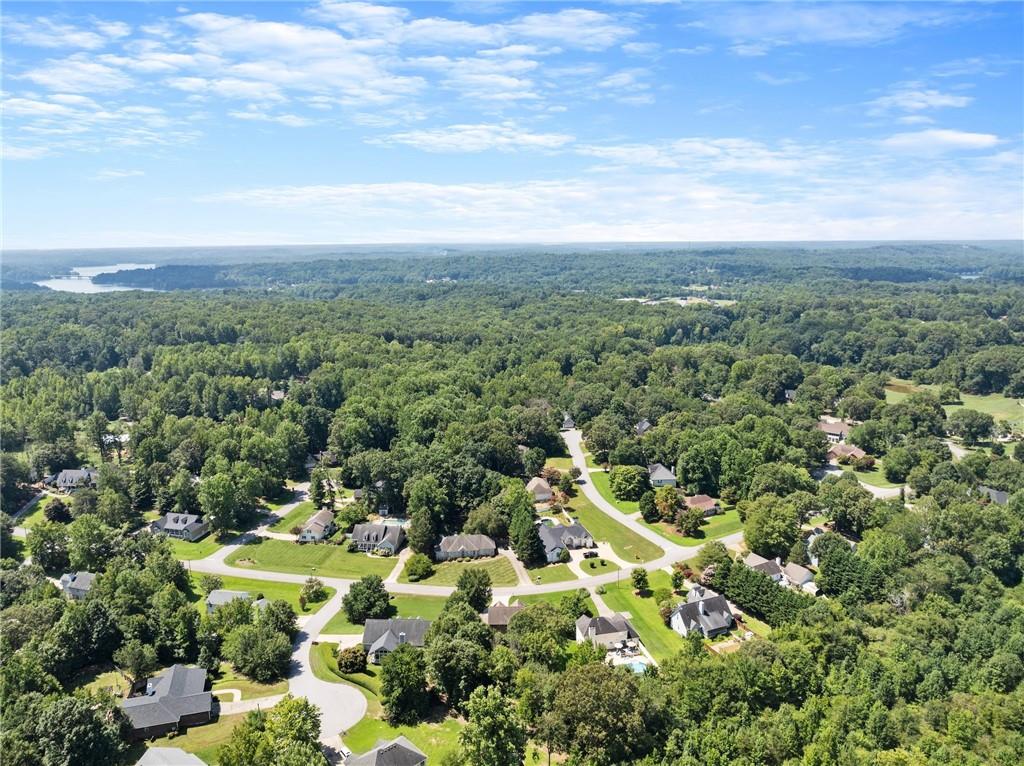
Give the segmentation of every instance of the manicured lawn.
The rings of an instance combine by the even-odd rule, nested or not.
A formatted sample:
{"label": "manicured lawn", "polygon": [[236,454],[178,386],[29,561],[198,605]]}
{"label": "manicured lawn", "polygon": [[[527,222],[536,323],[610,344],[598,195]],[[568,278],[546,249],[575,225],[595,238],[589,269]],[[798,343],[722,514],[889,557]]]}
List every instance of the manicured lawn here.
{"label": "manicured lawn", "polygon": [[[241,692],[243,700],[259,698],[286,693],[288,689],[288,682],[284,680],[269,684],[264,684],[253,681],[237,673],[229,663],[221,663],[220,667],[216,676],[212,678],[212,691],[216,693],[220,689],[237,689]],[[234,699],[234,695],[228,695],[223,698],[229,702]]]}
{"label": "manicured lawn", "polygon": [[386,577],[395,566],[395,559],[374,558],[361,553],[349,553],[344,545],[316,544],[302,544],[281,540],[268,539],[244,546],[227,557],[227,563],[234,566],[290,573],[354,579],[373,574]]}
{"label": "manicured lawn", "polygon": [[[18,518],[15,522],[17,526],[30,527],[39,522],[45,520],[44,510],[51,500],[51,496],[47,496],[40,499],[33,507],[29,513],[24,516]],[[66,504],[70,505],[70,498],[63,498]]]}
{"label": "manicured lawn", "polygon": [[271,531],[282,533],[289,533],[293,527],[302,525],[312,516],[316,509],[314,504],[308,500],[299,504],[278,521],[270,527]]}
{"label": "manicured lawn", "polygon": [[849,466],[840,466],[844,471],[853,473],[859,481],[869,485],[881,488],[892,488],[902,486],[901,484],[891,482],[887,480],[882,469],[882,462],[878,461],[873,469],[866,471],[854,470]]}
{"label": "manicured lawn", "polygon": [[615,562],[601,558],[584,559],[580,564],[580,567],[586,576],[594,576],[616,571],[620,568]]}
{"label": "manicured lawn", "polygon": [[[326,602],[309,603],[305,612],[300,609],[298,598],[302,586],[295,583],[285,583],[228,576],[219,576],[222,581],[222,589],[244,591],[249,592],[254,598],[259,594],[270,600],[283,600],[291,604],[297,614],[315,614]],[[205,613],[205,597],[199,587],[199,582],[203,575],[193,571],[190,575],[193,585],[192,601]],[[334,589],[327,587],[328,599],[335,593]]]}
{"label": "manicured lawn", "polygon": [[[966,408],[990,414],[996,421],[1007,420],[1019,427],[1024,426],[1024,399],[1015,399],[999,394],[977,395],[962,392],[960,396],[962,403],[957,405],[944,405],[947,416],[957,409]],[[928,390],[936,393],[939,386],[919,386],[907,380],[893,379],[886,387],[886,403],[898,403],[915,391]]]}
{"label": "manicured lawn", "polygon": [[314,674],[322,680],[339,683],[347,683],[359,689],[367,699],[367,709],[365,717],[351,729],[343,733],[343,741],[355,754],[363,753],[373,748],[379,740],[389,740],[401,735],[405,736],[427,755],[430,763],[438,763],[448,753],[456,750],[458,736],[463,724],[450,716],[412,726],[393,727],[382,719],[382,708],[378,696],[380,685],[379,668],[369,665],[366,673],[352,674],[343,674],[338,671],[335,658],[336,644],[320,643],[311,651],[311,664]]}
{"label": "manicured lawn", "polygon": [[588,452],[584,452],[586,466],[589,468],[597,468],[603,468],[595,462],[592,454]]}
{"label": "manicured lawn", "polygon": [[[474,562],[443,562],[435,565],[434,573],[431,577],[417,581],[421,584],[448,586],[455,586],[458,578],[463,571],[468,568],[482,568],[490,574],[493,586],[505,586],[516,585],[518,581],[515,571],[509,561],[503,556],[497,556],[493,558]],[[399,578],[399,582],[409,582],[404,569]]]}
{"label": "manicured lawn", "polygon": [[[527,605],[543,602],[558,606],[560,601],[569,591],[562,592],[522,595],[515,595],[509,601],[518,602]],[[589,610],[591,615],[597,615],[597,610],[592,598],[588,596],[585,600],[585,604]]]}
{"label": "manicured lawn", "polygon": [[564,472],[569,470],[572,466],[572,457],[548,457],[545,463],[545,467],[552,467]]}
{"label": "manicured lawn", "polygon": [[211,555],[223,547],[215,535],[209,534],[199,541],[191,542],[168,537],[172,552],[177,559],[186,561],[202,559]]}
{"label": "manicured lawn", "polygon": [[80,689],[93,692],[112,691],[115,696],[122,697],[128,692],[128,683],[124,676],[110,663],[105,663],[101,665],[88,666],[77,672],[65,685],[66,690],[70,692]]}
{"label": "manicured lawn", "polygon": [[610,489],[610,473],[602,471],[590,472],[590,480],[593,485],[599,492],[605,500],[626,515],[631,515],[639,511],[639,506],[637,501],[623,501],[615,498]]}
{"label": "manicured lawn", "polygon": [[649,573],[650,592],[642,598],[634,594],[630,578],[624,574],[620,582],[606,586],[606,592],[602,597],[609,608],[619,612],[629,612],[631,622],[640,635],[641,640],[655,659],[660,662],[668,659],[676,654],[681,648],[682,638],[663,623],[652,594],[654,590],[671,587],[669,575],[661,570]]}
{"label": "manicured lawn", "polygon": [[744,614],[743,621],[745,624],[754,634],[764,638],[769,636],[772,630],[770,626],[763,622],[745,613]]}
{"label": "manicured lawn", "polygon": [[577,579],[576,575],[570,570],[567,564],[559,563],[539,568],[528,570],[532,582],[541,584],[562,582]]}
{"label": "manicured lawn", "polygon": [[296,492],[290,488],[285,488],[277,497],[271,498],[265,498],[261,501],[263,506],[271,510],[276,510],[287,504],[294,502],[298,496]]}
{"label": "manicured lawn", "polygon": [[687,546],[699,545],[705,542],[727,536],[741,530],[743,526],[736,510],[730,510],[723,513],[707,518],[701,529],[703,535],[699,537],[684,536],[676,530],[675,526],[664,522],[652,524],[641,520],[644,525],[652,529],[662,536],[679,544]]}
{"label": "manicured lawn", "polygon": [[[395,594],[391,596],[392,616],[433,620],[439,616],[447,600],[445,597]],[[332,617],[323,630],[326,634],[362,634],[363,626],[349,622],[343,609],[339,609],[337,613]]]}
{"label": "manicured lawn", "polygon": [[577,496],[570,501],[571,514],[577,516],[580,523],[587,528],[596,541],[608,541],[616,554],[626,562],[646,562],[657,558],[663,554],[663,550],[657,545],[634,532],[594,506],[582,493],[578,492]]}
{"label": "manicured lawn", "polygon": [[189,728],[186,734],[160,738],[149,744],[153,747],[175,747],[194,754],[208,764],[216,764],[218,750],[230,737],[232,730],[246,717],[245,713],[220,717],[215,723]]}

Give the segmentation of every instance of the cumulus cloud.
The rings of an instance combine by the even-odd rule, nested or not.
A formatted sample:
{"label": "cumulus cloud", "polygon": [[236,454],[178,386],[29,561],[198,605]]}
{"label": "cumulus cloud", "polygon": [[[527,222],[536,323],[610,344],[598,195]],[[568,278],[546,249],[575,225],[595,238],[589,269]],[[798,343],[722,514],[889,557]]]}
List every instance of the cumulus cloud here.
{"label": "cumulus cloud", "polygon": [[127,178],[138,177],[145,175],[144,171],[135,169],[102,169],[94,175],[94,180],[105,181],[110,181],[119,180]]}
{"label": "cumulus cloud", "polygon": [[895,134],[881,141],[882,146],[888,149],[915,154],[937,154],[954,151],[991,149],[1000,143],[999,137],[993,134],[935,128],[920,131]]}
{"label": "cumulus cloud", "polygon": [[521,128],[512,121],[499,124],[458,124],[438,129],[401,132],[367,142],[380,145],[404,145],[430,152],[445,153],[475,153],[491,150],[507,152],[523,149],[553,150],[564,146],[574,140],[573,136],[560,133],[536,133]]}
{"label": "cumulus cloud", "polygon": [[881,114],[893,111],[916,112],[941,108],[962,108],[971,104],[974,99],[970,96],[945,92],[926,87],[918,82],[897,84],[890,92],[867,103],[870,114]]}

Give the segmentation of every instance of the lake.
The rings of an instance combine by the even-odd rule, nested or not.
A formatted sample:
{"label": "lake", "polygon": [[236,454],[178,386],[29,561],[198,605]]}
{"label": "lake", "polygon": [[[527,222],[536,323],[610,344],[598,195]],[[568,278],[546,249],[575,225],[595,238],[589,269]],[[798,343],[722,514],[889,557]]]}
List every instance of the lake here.
{"label": "lake", "polygon": [[152,263],[119,263],[103,266],[87,266],[73,267],[71,270],[73,274],[36,282],[36,284],[58,291],[78,293],[95,293],[143,289],[111,284],[97,284],[93,282],[93,277],[102,273],[113,273],[126,270],[139,269],[151,269],[157,266]]}

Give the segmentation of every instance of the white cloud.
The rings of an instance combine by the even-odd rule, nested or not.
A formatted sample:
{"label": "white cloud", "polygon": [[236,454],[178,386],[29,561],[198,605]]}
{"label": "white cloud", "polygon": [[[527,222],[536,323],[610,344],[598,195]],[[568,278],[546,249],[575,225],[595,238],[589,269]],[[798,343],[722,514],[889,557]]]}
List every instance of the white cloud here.
{"label": "white cloud", "polygon": [[257,108],[252,108],[245,111],[234,110],[227,113],[232,117],[243,120],[275,123],[289,127],[305,127],[313,124],[312,120],[298,115],[286,113],[281,113],[277,114],[264,111]]}
{"label": "white cloud", "polygon": [[428,152],[449,153],[475,153],[490,150],[496,150],[505,152],[526,149],[551,150],[560,148],[573,141],[574,136],[558,133],[535,133],[522,129],[512,122],[498,124],[458,124],[439,129],[401,132],[367,142],[382,145],[408,145]]}
{"label": "white cloud", "polygon": [[586,50],[604,50],[631,37],[635,33],[632,28],[615,17],[598,11],[583,9],[566,9],[553,13],[537,13],[528,15],[504,25],[512,34],[529,39],[546,41],[571,47],[577,47]]}
{"label": "white cloud", "polygon": [[895,134],[881,141],[883,147],[898,151],[917,154],[938,154],[951,151],[991,149],[1000,143],[1000,139],[995,134],[969,132],[947,129],[934,128],[920,131]]}
{"label": "white cloud", "polygon": [[3,17],[4,36],[10,41],[29,46],[47,48],[77,48],[92,50],[104,47],[108,40],[101,27],[99,31],[80,28],[69,24],[63,24],[45,17],[27,19]]}
{"label": "white cloud", "polygon": [[93,180],[106,181],[110,181],[142,176],[145,175],[144,171],[135,169],[103,169],[96,173]]}
{"label": "white cloud", "polygon": [[36,159],[50,155],[52,153],[50,148],[46,146],[23,146],[13,145],[5,143],[0,148],[2,159],[7,160],[27,160]]}
{"label": "white cloud", "polygon": [[712,52],[715,49],[709,45],[697,45],[699,46],[687,47],[679,47],[670,49],[668,52],[683,55],[704,55]]}
{"label": "white cloud", "polygon": [[630,55],[642,56],[646,57],[656,55],[660,49],[659,43],[647,42],[632,42],[622,45],[622,51]]}
{"label": "white cloud", "polygon": [[576,150],[578,154],[602,160],[604,169],[638,168],[679,169],[708,174],[767,174],[783,176],[792,176],[811,173],[834,161],[833,153],[824,148],[787,141],[773,147],[763,143],[742,138],[688,137],[664,142],[599,145],[581,145]]}
{"label": "white cloud", "polygon": [[90,59],[83,54],[76,54],[67,58],[58,60],[48,60],[41,65],[15,77],[19,79],[26,79],[50,90],[77,93],[115,92],[127,89],[133,85],[133,79],[122,71]]}
{"label": "white cloud", "polygon": [[933,109],[944,108],[962,108],[972,104],[973,98],[969,96],[942,92],[938,90],[925,87],[919,83],[902,83],[893,87],[889,93],[867,103],[870,114],[880,114],[892,111],[917,112]]}
{"label": "white cloud", "polygon": [[786,76],[778,76],[763,72],[757,72],[755,75],[756,79],[766,84],[774,86],[781,86],[803,82],[809,79],[807,74],[797,73]]}

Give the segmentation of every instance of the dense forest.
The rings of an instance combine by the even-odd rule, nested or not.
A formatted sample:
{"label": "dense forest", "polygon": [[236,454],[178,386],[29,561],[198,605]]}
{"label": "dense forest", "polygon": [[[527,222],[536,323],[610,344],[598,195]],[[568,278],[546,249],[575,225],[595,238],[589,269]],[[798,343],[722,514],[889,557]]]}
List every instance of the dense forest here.
{"label": "dense forest", "polygon": [[[119,711],[107,698],[71,691],[70,680],[81,666],[118,657],[131,667],[181,661],[213,666],[222,656],[244,666],[246,642],[277,646],[277,673],[296,624],[285,603],[254,623],[243,615],[202,616],[186,606],[187,576],[161,541],[131,534],[149,513],[202,512],[218,533],[246,528],[255,503],[306,474],[307,455],[326,453],[347,487],[380,488],[344,514],[348,529],[381,504],[411,516],[410,545],[427,554],[442,534],[472,530],[510,541],[525,562],[531,554],[532,506],[522,511],[522,481],[565,450],[557,432],[566,412],[583,430],[591,454],[626,488],[630,469],[657,461],[673,467],[687,491],[724,498],[741,510],[749,548],[768,557],[802,558],[801,523],[823,513],[834,529],[814,544],[824,598],[781,596],[715,544],[705,546],[696,565],[707,583],[774,627],[771,635],[722,657],[684,640],[677,656],[642,677],[607,667],[585,650],[570,651],[575,603],[531,605],[500,639],[482,630],[473,598],[456,592],[420,654],[395,652],[405,668],[385,707],[393,720],[418,721],[433,698],[467,721],[456,764],[522,763],[528,740],[579,764],[736,764],[819,765],[1018,764],[1024,762],[1024,452],[1020,424],[965,410],[949,416],[942,406],[962,395],[1024,396],[1024,273],[1019,254],[942,246],[883,246],[866,250],[607,253],[479,254],[217,266],[176,265],[116,275],[116,281],[175,292],[78,295],[33,292],[6,294],[0,365],[3,568],[0,572],[0,696],[5,764],[101,764],[123,757]],[[857,422],[850,438],[907,488],[908,497],[876,500],[850,476],[814,481],[830,445],[816,423],[825,412]],[[42,477],[84,464],[92,455],[103,461],[96,489],[81,491],[18,542],[10,518]],[[97,592],[82,603],[66,603],[47,578],[70,568],[99,572]],[[686,518],[637,486],[644,517],[684,525]],[[703,295],[726,302],[644,304],[618,297]],[[900,401],[887,401],[885,385],[896,377],[921,388]],[[990,501],[982,486],[1008,494],[1006,505]],[[300,763],[302,749],[265,763]],[[964,457],[952,454],[949,438],[972,448]],[[640,436],[633,426],[642,418],[653,424]]]}

